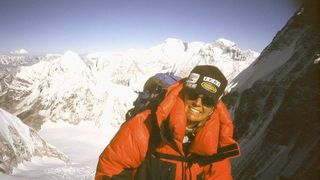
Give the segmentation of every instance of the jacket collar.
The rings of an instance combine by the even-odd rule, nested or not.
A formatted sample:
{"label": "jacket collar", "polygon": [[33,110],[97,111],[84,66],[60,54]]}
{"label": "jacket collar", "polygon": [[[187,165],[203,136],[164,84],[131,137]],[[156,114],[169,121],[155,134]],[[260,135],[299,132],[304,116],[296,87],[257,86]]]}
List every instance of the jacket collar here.
{"label": "jacket collar", "polygon": [[[183,155],[182,142],[185,134],[187,121],[186,116],[184,109],[184,103],[180,95],[183,86],[183,82],[178,82],[169,88],[167,94],[164,99],[160,104],[157,110],[158,124],[161,128],[166,119],[168,119],[168,126],[170,135],[175,145]],[[219,111],[216,107],[214,112],[210,118],[198,132],[195,137],[194,141],[192,143],[190,148],[190,152],[195,153],[201,155],[211,155],[217,152],[218,145],[219,139],[219,119],[217,119]]]}

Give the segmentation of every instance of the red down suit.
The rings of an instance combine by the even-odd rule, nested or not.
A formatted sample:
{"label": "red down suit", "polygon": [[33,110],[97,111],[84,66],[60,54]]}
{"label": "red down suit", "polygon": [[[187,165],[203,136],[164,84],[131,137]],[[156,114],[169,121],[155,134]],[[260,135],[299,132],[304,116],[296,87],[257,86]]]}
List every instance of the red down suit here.
{"label": "red down suit", "polygon": [[[237,143],[233,138],[233,125],[228,111],[222,101],[219,101],[213,113],[203,126],[197,133],[193,141],[190,146],[189,154],[185,154],[183,150],[183,146],[182,142],[185,134],[187,121],[184,109],[184,103],[180,93],[183,87],[182,81],[169,87],[168,91],[165,97],[159,105],[156,112],[157,120],[161,134],[161,143],[155,150],[156,152],[166,154],[185,157],[194,154],[202,156],[210,156],[218,153],[218,148],[234,145],[239,153],[239,147]],[[123,124],[120,129],[101,154],[98,163],[95,178],[96,180],[109,179],[123,179],[127,174],[128,179],[135,179],[135,173],[141,167],[140,165],[145,161],[148,147],[151,128],[150,121],[151,110],[145,110]],[[191,163],[175,160],[159,158],[150,164],[156,164],[156,171],[155,179],[196,180],[200,179],[213,180],[213,179],[226,180],[232,179],[231,172],[231,166],[229,160],[233,155],[228,158],[202,166],[197,163]]]}

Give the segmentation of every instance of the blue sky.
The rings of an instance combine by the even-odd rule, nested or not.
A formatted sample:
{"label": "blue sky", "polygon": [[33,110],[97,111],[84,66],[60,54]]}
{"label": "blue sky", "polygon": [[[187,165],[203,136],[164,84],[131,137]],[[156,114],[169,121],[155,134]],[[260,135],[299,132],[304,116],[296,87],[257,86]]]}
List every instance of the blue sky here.
{"label": "blue sky", "polygon": [[259,52],[270,43],[275,35],[286,23],[299,7],[299,1],[285,0],[156,0],[49,0],[0,0],[0,52],[7,52],[23,48],[32,53],[64,52],[68,50],[72,50],[81,53],[109,50],[122,50],[130,48],[147,48],[163,42],[168,38],[177,38],[187,42],[198,41],[210,43],[219,38],[225,38],[234,42],[242,49],[251,49]]}

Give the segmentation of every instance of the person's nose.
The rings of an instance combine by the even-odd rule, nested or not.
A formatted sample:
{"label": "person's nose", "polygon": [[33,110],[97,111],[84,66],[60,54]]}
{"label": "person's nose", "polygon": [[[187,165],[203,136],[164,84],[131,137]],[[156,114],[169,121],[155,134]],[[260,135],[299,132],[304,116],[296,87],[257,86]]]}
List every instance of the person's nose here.
{"label": "person's nose", "polygon": [[201,97],[198,97],[195,101],[195,105],[197,106],[201,106],[202,105],[202,101]]}

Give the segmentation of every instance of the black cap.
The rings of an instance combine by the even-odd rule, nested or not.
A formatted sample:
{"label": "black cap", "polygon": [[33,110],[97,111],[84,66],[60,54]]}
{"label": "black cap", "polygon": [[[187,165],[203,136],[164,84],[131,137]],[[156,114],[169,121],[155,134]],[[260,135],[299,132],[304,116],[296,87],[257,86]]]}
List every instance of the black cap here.
{"label": "black cap", "polygon": [[213,97],[217,102],[224,93],[228,82],[225,76],[224,75],[217,67],[209,65],[200,65],[195,67],[194,67],[185,83],[185,87],[192,89],[193,89],[198,93]]}

